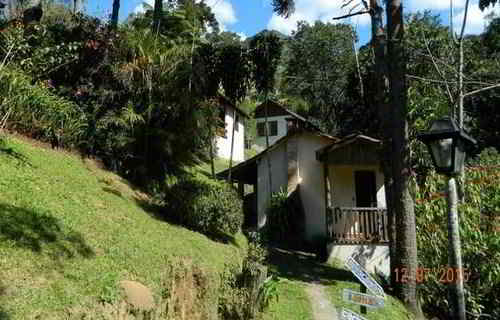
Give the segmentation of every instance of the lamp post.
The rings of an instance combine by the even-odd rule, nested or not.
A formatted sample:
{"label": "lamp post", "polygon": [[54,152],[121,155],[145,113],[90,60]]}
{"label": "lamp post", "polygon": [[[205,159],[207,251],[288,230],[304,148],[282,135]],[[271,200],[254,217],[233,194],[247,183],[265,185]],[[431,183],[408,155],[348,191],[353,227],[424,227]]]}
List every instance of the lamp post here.
{"label": "lamp post", "polygon": [[452,318],[459,320],[465,320],[465,302],[463,284],[463,273],[461,255],[461,250],[459,228],[459,219],[457,211],[457,192],[455,176],[460,173],[464,165],[466,145],[472,145],[477,142],[463,131],[465,130],[458,127],[454,120],[450,118],[443,118],[433,122],[429,132],[418,135],[418,139],[426,144],[430,153],[437,172],[448,176],[447,191],[448,213],[448,230],[449,252],[448,262],[450,268],[455,276],[454,281],[450,282],[451,292]]}

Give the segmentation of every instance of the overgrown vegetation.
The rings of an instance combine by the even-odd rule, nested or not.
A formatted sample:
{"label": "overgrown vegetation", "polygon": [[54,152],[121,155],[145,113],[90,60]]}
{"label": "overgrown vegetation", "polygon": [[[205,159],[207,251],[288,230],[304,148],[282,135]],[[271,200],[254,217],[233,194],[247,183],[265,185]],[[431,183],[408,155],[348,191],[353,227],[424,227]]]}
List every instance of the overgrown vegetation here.
{"label": "overgrown vegetation", "polygon": [[[464,270],[464,280],[466,307],[473,318],[481,314],[496,318],[500,317],[499,300],[498,293],[500,289],[500,239],[499,234],[500,228],[500,169],[498,165],[500,161],[500,157],[493,148],[482,153],[473,166],[467,167],[465,183],[466,200],[459,205],[462,258]],[[442,319],[447,317],[449,306],[447,281],[455,279],[457,273],[453,275],[447,274],[448,249],[446,213],[447,207],[445,196],[443,192],[445,180],[441,177],[433,173],[425,181],[424,185],[419,188],[416,203],[419,253],[419,265],[430,270],[421,275],[420,294],[424,310],[431,316],[437,316]]]}
{"label": "overgrown vegetation", "polygon": [[196,176],[181,177],[173,186],[170,186],[166,192],[165,200],[166,208],[166,216],[170,219],[179,223],[191,229],[216,238],[232,237],[240,230],[243,223],[243,216],[242,201],[235,190],[229,185],[223,182],[210,181],[208,178],[202,179]]}

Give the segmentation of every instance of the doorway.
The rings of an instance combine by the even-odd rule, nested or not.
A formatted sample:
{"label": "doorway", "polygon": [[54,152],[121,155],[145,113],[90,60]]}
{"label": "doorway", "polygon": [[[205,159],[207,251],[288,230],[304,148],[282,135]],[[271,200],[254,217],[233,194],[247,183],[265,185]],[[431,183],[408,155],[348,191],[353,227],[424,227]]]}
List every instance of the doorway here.
{"label": "doorway", "polygon": [[356,207],[377,207],[376,192],[376,176],[375,171],[366,170],[354,171]]}

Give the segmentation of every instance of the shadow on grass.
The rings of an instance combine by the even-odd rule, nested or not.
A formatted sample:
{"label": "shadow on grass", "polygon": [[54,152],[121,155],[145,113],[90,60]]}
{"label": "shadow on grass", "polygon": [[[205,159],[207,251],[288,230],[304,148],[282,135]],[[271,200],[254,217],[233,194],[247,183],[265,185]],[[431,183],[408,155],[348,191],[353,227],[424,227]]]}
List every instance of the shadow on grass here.
{"label": "shadow on grass", "polygon": [[68,259],[80,256],[86,258],[92,258],[95,254],[91,247],[86,243],[84,238],[81,234],[61,225],[58,219],[48,214],[14,206],[8,204],[0,203],[0,241],[11,241],[15,246],[32,251],[39,254],[46,254],[58,261],[62,258]]}
{"label": "shadow on grass", "polygon": [[311,282],[320,283],[326,285],[334,284],[338,281],[346,281],[357,282],[352,273],[342,269],[339,269],[317,261],[314,254],[307,253],[299,251],[288,250],[279,248],[270,248],[269,263],[271,271],[277,275],[284,278],[306,282]]}
{"label": "shadow on grass", "polygon": [[123,198],[123,197],[122,193],[118,190],[114,189],[110,187],[102,187],[102,190],[107,193],[109,193],[113,195],[117,196],[121,198]]}
{"label": "shadow on grass", "polygon": [[0,155],[5,155],[18,161],[20,164],[28,166],[32,166],[27,157],[21,153],[18,152],[14,150],[14,149],[10,147],[6,147],[6,143],[0,139]]}

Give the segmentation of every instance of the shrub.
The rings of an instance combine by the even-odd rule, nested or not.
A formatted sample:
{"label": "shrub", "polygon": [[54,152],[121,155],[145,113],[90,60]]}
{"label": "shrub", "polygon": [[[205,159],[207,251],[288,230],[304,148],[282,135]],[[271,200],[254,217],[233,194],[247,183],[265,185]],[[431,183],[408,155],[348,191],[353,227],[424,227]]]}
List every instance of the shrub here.
{"label": "shrub", "polygon": [[[466,168],[466,179],[464,185],[466,200],[459,205],[461,242],[463,267],[466,271],[464,284],[466,304],[466,310],[476,314],[487,314],[496,319],[500,319],[500,297],[498,293],[500,289],[500,241],[498,221],[500,217],[500,167],[491,166],[491,163],[500,163],[498,156],[492,161],[493,154],[485,155],[487,162],[480,160],[476,162],[479,166]],[[441,282],[440,278],[448,263],[447,214],[447,207],[445,194],[438,192],[444,188],[444,180],[436,175],[431,173],[423,187],[419,189],[415,208],[416,212],[417,226],[418,256],[420,266],[431,269],[420,285],[420,294],[424,311],[433,316],[447,316],[450,304],[447,293],[447,284]]]}
{"label": "shrub", "polygon": [[290,228],[290,214],[288,196],[286,190],[280,189],[280,191],[272,194],[271,197],[271,202],[269,207],[267,211],[267,217],[265,231],[264,231],[267,238],[272,241],[281,241],[287,239],[289,234]]}
{"label": "shrub", "polygon": [[40,85],[32,84],[30,78],[19,71],[9,68],[4,68],[0,70],[0,114],[6,115],[9,127],[28,134],[35,138],[47,141],[52,140],[56,134],[58,142],[67,146],[72,146],[76,144],[86,124],[86,119],[84,113],[79,109],[77,105],[52,93],[49,89]]}
{"label": "shrub", "polygon": [[222,239],[228,235],[232,236],[240,230],[243,220],[242,202],[233,188],[228,184],[190,176],[180,178],[177,182],[167,190],[165,198],[167,212],[177,222],[189,228],[207,235]]}

